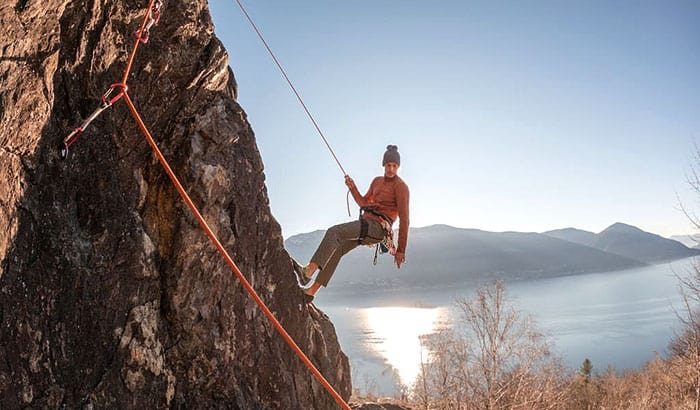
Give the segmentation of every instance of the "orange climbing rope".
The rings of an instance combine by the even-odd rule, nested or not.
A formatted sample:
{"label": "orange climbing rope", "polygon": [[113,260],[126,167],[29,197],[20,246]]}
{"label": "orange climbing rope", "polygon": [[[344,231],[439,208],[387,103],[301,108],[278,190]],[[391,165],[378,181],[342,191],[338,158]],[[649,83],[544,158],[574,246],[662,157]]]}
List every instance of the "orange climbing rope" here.
{"label": "orange climbing rope", "polygon": [[197,219],[201,227],[248,292],[257,304],[286,342],[294,351],[297,355],[323,386],[344,409],[351,409],[348,405],[329,383],[298,346],[252,287],[208,225],[195,205],[180,183],[156,144],[147,128],[140,117],[135,107],[128,94],[125,93],[124,98],[139,126],[159,161],[163,167],[178,191],[180,195]]}
{"label": "orange climbing rope", "polygon": [[[196,218],[201,227],[249,294],[285,341],[292,349],[308,369],[344,410],[351,410],[348,405],[299,347],[259,296],[255,290],[242,273],[209,226],[181,184],[158,147],[127,92],[128,88],[126,84],[139,43],[146,43],[149,35],[149,29],[158,22],[162,5],[161,0],[150,0],[148,11],[136,35],[136,39],[123,75],[122,82],[112,85],[103,98],[103,105],[96,110],[84,123],[70,134],[64,141],[66,156],[68,147],[94,118],[111,105],[123,97],[139,127],[157,158],[180,195]],[[118,94],[110,100],[109,95],[114,89],[119,89]]]}

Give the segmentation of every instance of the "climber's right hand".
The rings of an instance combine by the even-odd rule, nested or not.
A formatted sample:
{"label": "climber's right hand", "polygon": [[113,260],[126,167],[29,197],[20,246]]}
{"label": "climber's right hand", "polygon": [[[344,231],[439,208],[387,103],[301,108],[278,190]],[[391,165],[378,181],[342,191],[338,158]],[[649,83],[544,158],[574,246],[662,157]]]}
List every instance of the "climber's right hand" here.
{"label": "climber's right hand", "polygon": [[347,187],[351,190],[356,189],[356,188],[355,184],[353,180],[349,175],[345,175],[345,183]]}

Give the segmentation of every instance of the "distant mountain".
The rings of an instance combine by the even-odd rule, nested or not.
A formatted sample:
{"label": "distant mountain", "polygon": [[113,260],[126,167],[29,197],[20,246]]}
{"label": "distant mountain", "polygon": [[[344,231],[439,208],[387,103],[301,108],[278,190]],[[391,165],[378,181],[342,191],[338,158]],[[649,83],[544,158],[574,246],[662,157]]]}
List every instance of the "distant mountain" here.
{"label": "distant mountain", "polygon": [[551,236],[560,239],[566,240],[570,242],[577,243],[582,245],[589,246],[595,241],[596,237],[595,233],[583,230],[572,228],[566,228],[544,232],[545,235]]}
{"label": "distant mountain", "polygon": [[700,235],[674,235],[669,238],[681,243],[687,247],[692,248],[696,248],[700,247]]}
{"label": "distant mountain", "polygon": [[691,256],[700,255],[700,250],[690,248],[676,240],[668,239],[652,233],[646,232],[636,227],[622,223],[615,223],[598,234],[573,228],[568,228],[545,232],[544,234],[561,239],[591,247],[647,263],[657,263]]}
{"label": "distant mountain", "polygon": [[284,241],[285,247],[293,258],[302,263],[307,263],[315,251],[325,234],[325,230],[317,230],[312,232],[295,235],[290,237]]}
{"label": "distant mountain", "polygon": [[591,245],[596,248],[612,253],[649,263],[655,263],[692,256],[700,255],[700,250],[696,249],[692,249],[674,240],[664,238],[658,235],[646,232],[636,227],[621,223],[615,223],[598,234]]}
{"label": "distant mountain", "polygon": [[[371,266],[375,249],[364,247],[353,251],[344,257],[333,279],[333,287],[371,290],[377,287],[441,287],[459,284],[482,283],[496,278],[513,279],[524,279],[541,278],[582,273],[609,271],[644,266],[644,263],[622,256],[539,233],[503,232],[499,233],[470,229],[463,229],[442,225],[421,228],[411,228],[409,236],[409,245],[406,264],[398,271],[393,264],[393,258],[387,255],[380,256],[378,266]],[[323,230],[291,237],[284,242],[289,254],[306,264],[322,238]]]}

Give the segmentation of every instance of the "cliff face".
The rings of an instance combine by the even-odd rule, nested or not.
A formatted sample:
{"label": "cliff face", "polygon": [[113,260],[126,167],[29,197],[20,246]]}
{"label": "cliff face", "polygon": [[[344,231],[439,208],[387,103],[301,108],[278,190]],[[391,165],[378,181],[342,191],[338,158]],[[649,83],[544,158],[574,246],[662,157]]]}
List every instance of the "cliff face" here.
{"label": "cliff face", "polygon": [[[153,155],[122,100],[93,122],[72,148],[65,162],[58,157],[58,143],[97,107],[101,96],[121,75],[148,2],[131,0],[12,0],[0,6],[0,243],[0,408],[34,407],[159,408],[165,407],[323,409],[337,406],[265,318],[205,237]],[[166,0],[159,26],[152,28],[149,43],[138,48],[128,92],[179,178],[246,277],[304,351],[344,398],[350,395],[349,365],[337,342],[333,326],[321,311],[303,304],[277,223],[270,213],[261,159],[246,115],[236,101],[236,87],[225,50],[214,35],[206,0]]]}

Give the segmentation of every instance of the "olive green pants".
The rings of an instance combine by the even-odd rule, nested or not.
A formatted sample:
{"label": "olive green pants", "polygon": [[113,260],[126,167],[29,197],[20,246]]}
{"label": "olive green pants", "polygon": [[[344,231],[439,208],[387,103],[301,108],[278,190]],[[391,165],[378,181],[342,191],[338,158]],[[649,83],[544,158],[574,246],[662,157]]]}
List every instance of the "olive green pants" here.
{"label": "olive green pants", "polygon": [[[314,255],[312,256],[311,261],[316,263],[320,268],[320,273],[315,281],[323,286],[327,286],[338,265],[341,258],[347,253],[359,245],[358,240],[361,229],[361,222],[358,220],[352,222],[336,225],[327,230],[324,237]],[[372,245],[381,241],[384,237],[385,233],[380,223],[369,220],[367,233],[361,245]]]}

